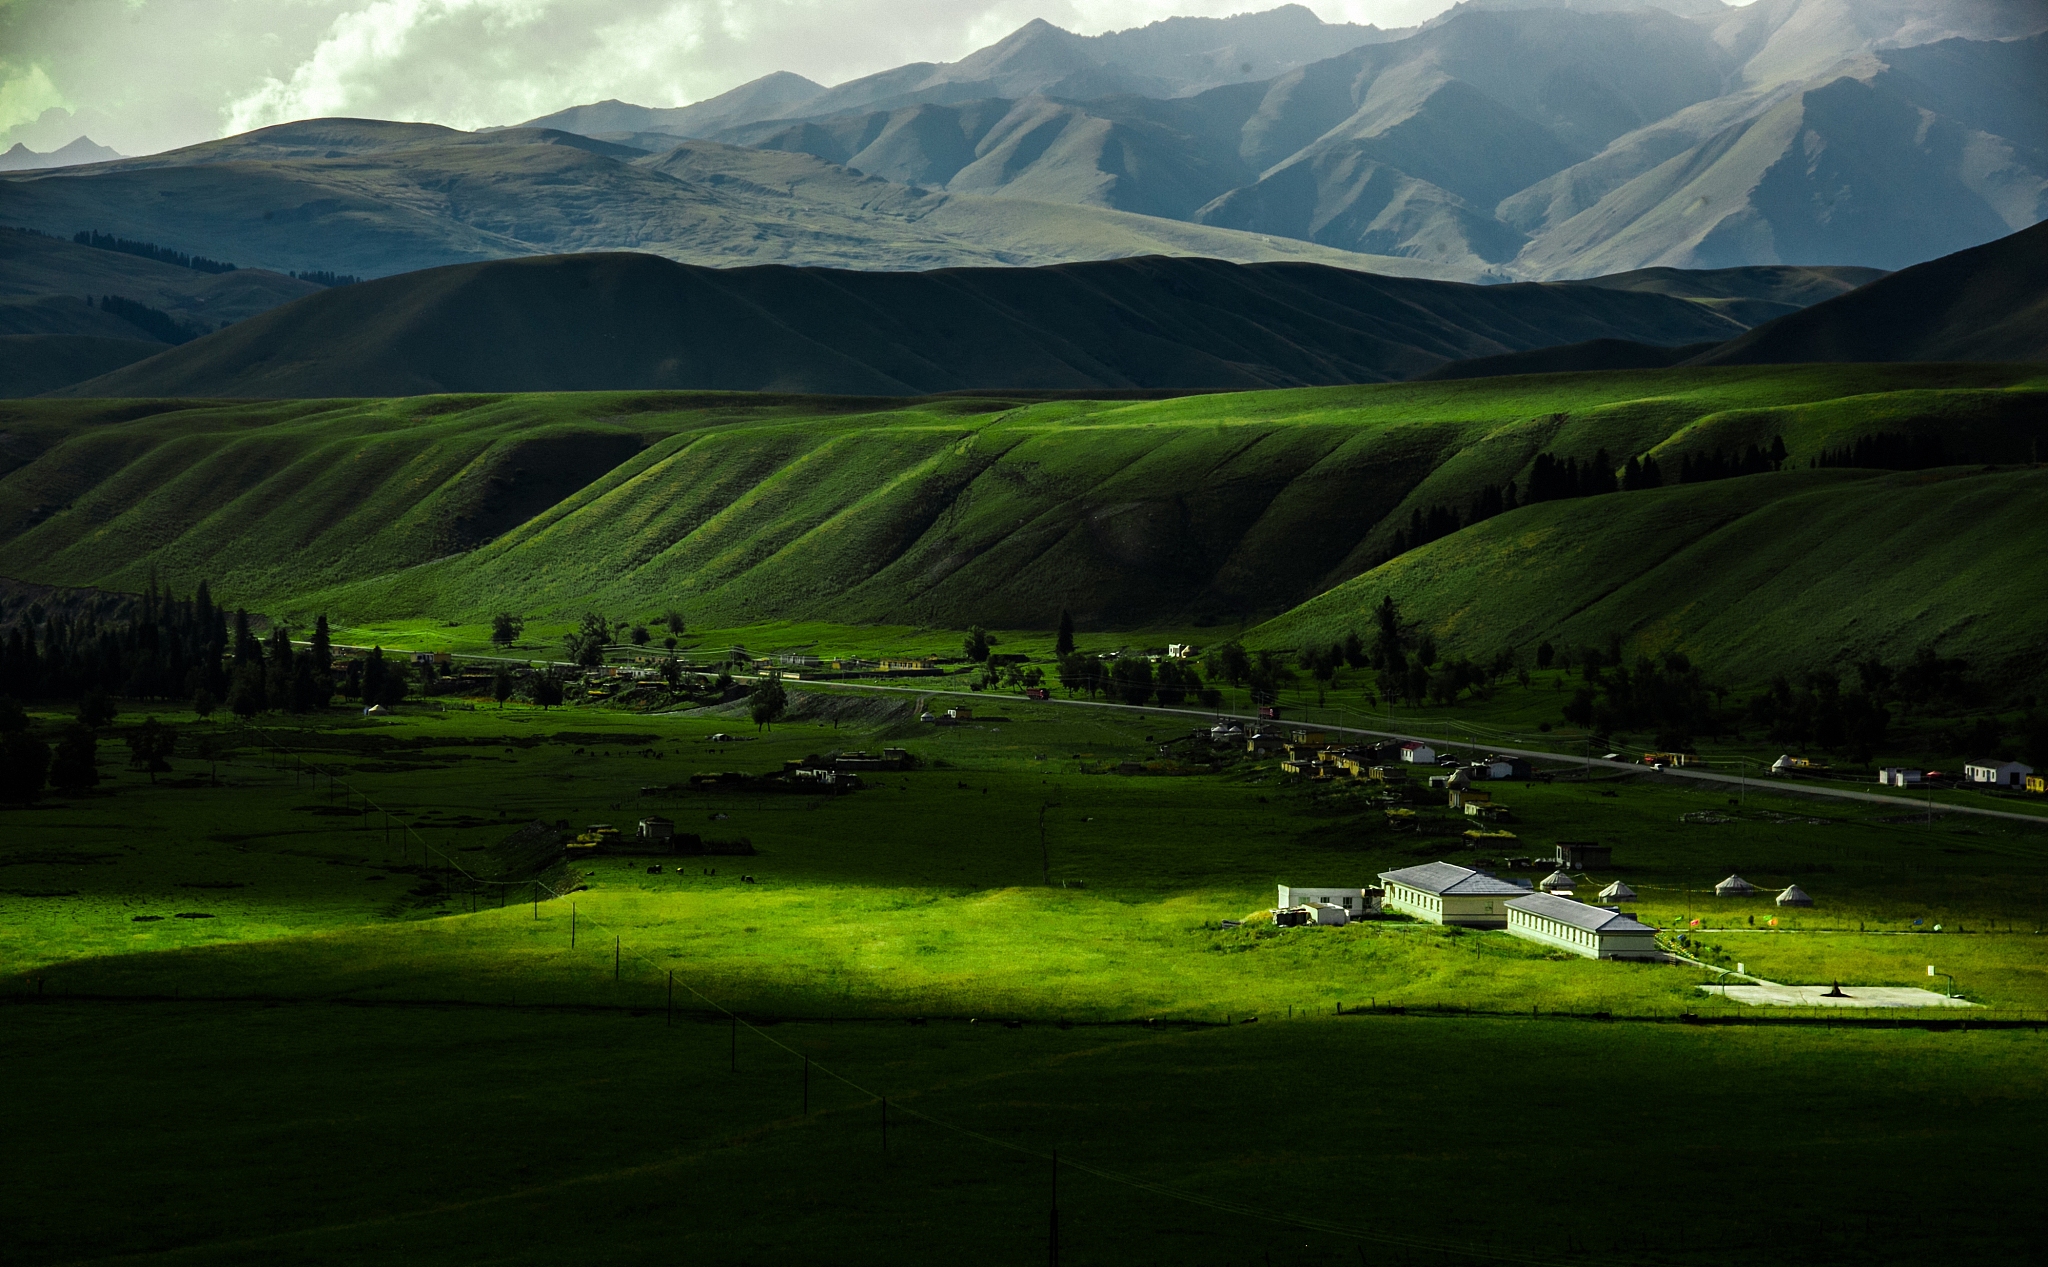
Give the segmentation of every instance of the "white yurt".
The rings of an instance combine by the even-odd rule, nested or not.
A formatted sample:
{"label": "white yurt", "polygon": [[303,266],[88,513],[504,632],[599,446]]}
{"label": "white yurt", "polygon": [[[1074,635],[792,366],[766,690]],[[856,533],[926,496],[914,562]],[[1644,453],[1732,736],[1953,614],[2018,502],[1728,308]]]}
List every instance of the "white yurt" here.
{"label": "white yurt", "polygon": [[1637,895],[1627,884],[1617,880],[1602,889],[1598,895],[1601,901],[1606,902],[1636,901]]}
{"label": "white yurt", "polygon": [[1575,881],[1562,870],[1556,870],[1539,882],[1538,886],[1543,892],[1561,896],[1571,896],[1575,890]]}
{"label": "white yurt", "polygon": [[1790,907],[1809,907],[1813,905],[1813,899],[1796,884],[1788,887],[1775,898],[1776,905]]}
{"label": "white yurt", "polygon": [[1715,896],[1720,897],[1750,897],[1757,895],[1757,889],[1738,874],[1732,874],[1715,886]]}

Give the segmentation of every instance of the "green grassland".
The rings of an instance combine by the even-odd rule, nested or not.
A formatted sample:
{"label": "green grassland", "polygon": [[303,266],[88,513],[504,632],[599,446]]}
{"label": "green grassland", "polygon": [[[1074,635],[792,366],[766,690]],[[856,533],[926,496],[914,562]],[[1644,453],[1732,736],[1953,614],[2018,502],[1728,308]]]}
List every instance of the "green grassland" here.
{"label": "green grassland", "polygon": [[[1460,835],[1470,823],[1418,791],[1419,825],[1396,831],[1369,790],[1284,783],[1270,763],[1239,763],[1218,774],[1123,776],[1086,772],[1149,756],[1182,725],[1164,716],[1013,702],[1002,716],[943,730],[911,721],[916,701],[806,695],[797,721],[728,745],[708,742],[732,717],[479,710],[227,735],[239,747],[227,762],[150,784],[128,774],[119,793],[15,812],[0,963],[64,991],[645,1004],[672,970],[711,1003],[793,1016],[1001,1015],[1048,1020],[1190,1019],[1333,1010],[1338,1002],[1671,1014],[1703,1008],[1698,970],[1560,959],[1529,942],[1396,921],[1296,931],[1218,926],[1271,905],[1275,883],[1368,884],[1383,870],[1437,857],[1480,858]],[[1911,823],[1882,806],[1840,808],[1757,790],[1732,807],[1718,790],[1598,778],[1503,788],[1518,839],[1491,854],[1547,855],[1558,839],[1609,841],[1647,919],[1735,946],[1754,972],[1807,982],[1851,974],[1868,984],[1914,984],[1934,943],[1971,998],[1995,1011],[2048,1012],[2038,931],[2047,891],[2041,829],[1993,821]],[[483,875],[480,850],[528,819],[628,822],[656,806],[703,835],[751,839],[758,857],[681,859],[650,875],[644,858],[592,859],[580,893],[536,905],[527,885],[462,886],[446,863]],[[925,762],[843,798],[709,790],[645,793],[705,769],[771,770],[806,752],[901,742]],[[1735,870],[1769,890],[1797,881],[1820,900],[1810,912],[1712,900],[1711,884]],[[341,795],[263,754],[261,737],[342,773]],[[1913,920],[1971,931],[1913,935]],[[1728,815],[1726,824],[1684,821],[1702,808]],[[1782,913],[1781,932],[1748,931]]]}
{"label": "green grassland", "polygon": [[[586,607],[647,615],[678,605],[703,627],[827,621],[843,625],[1048,628],[1064,607],[1092,629],[1243,628],[1319,600],[1260,633],[1275,641],[1334,630],[1390,586],[1447,628],[1449,649],[1483,653],[1536,637],[1621,633],[1751,677],[1759,654],[1799,664],[1913,635],[2020,666],[2039,665],[2040,595],[2025,564],[2040,532],[2038,472],[2040,375],[2022,367],[1836,366],[1653,372],[1214,395],[1139,403],[953,398],[910,402],[622,394],[231,404],[187,402],[18,403],[5,409],[11,468],[0,479],[0,574],[41,582],[137,589],[152,569],[182,590],[208,575],[220,596],[294,623],[323,610],[345,627],[475,627],[498,609],[565,623]],[[1865,434],[1938,433],[1965,470],[1906,477],[1795,469],[1775,475],[1528,507],[1380,567],[1394,534],[1417,508],[1468,504],[1482,486],[1525,477],[1535,455],[1655,454],[1663,464],[1783,436],[1794,466]],[[1520,551],[1512,576],[1474,570],[1468,560],[1503,545]],[[1890,608],[1843,610],[1846,596],[1875,577]],[[1674,601],[1700,576],[1726,587],[1690,604]]]}
{"label": "green grassland", "polygon": [[[154,782],[108,758],[98,793],[0,813],[0,938],[13,1135],[39,1144],[23,1176],[10,1259],[346,1263],[391,1256],[521,1263],[597,1248],[606,1261],[1042,1259],[1051,1150],[1060,1150],[1062,1247],[1069,1261],[1510,1261],[1720,1263],[1765,1252],[1810,1261],[1903,1261],[1933,1252],[2008,1257],[2029,1237],[2022,1143],[2041,1128],[2041,1032],[1684,1026],[1678,1014],[1760,1016],[1698,989],[1716,974],[1689,966],[1587,962],[1508,937],[1390,919],[1330,929],[1219,928],[1272,903],[1274,883],[1352,884],[1432,856],[1466,860],[1461,819],[1419,797],[1420,830],[1396,831],[1362,791],[1288,784],[1268,761],[1200,773],[1089,773],[1157,753],[1186,718],[985,698],[973,725],[920,726],[916,698],[805,689],[790,721],[758,734],[725,708],[662,715],[410,704],[391,717],[176,723],[219,739],[217,763],[182,755]],[[1698,954],[1778,981],[1924,985],[1928,962],[1953,975],[1980,1019],[2048,1013],[2048,827],[1898,817],[1752,789],[1741,802],[1646,775],[1496,786],[1528,854],[1569,838],[1608,842],[1647,919],[1692,932]],[[685,830],[752,840],[754,857],[588,858],[580,890],[536,903],[528,885],[464,886],[450,864],[490,875],[488,846],[531,817],[626,823],[658,806]],[[703,770],[768,771],[805,752],[906,745],[921,763],[837,798],[721,790],[643,794]],[[1618,1145],[1644,1155],[1604,1182],[1633,1223],[1551,1216],[1556,1170],[1610,1165]],[[1818,899],[1798,914],[1703,893],[1732,868],[1766,888],[1797,881]],[[1516,1131],[1563,1100],[1581,1123],[1534,1156]],[[1485,1129],[1445,1126],[1446,1100],[1488,1113]],[[879,1095],[890,1098],[889,1152],[881,1154]],[[107,1182],[136,1197],[98,1210]]]}

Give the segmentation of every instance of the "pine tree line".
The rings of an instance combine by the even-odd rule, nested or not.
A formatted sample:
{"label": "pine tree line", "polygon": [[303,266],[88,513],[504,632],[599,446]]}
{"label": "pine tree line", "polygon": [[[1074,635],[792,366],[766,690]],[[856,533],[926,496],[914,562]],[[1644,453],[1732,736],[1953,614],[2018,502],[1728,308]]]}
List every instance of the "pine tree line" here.
{"label": "pine tree line", "polygon": [[98,298],[96,305],[100,310],[123,319],[164,342],[174,345],[187,343],[208,333],[204,328],[193,323],[182,321],[161,310],[118,295],[105,295]]}
{"label": "pine tree line", "polygon": [[294,647],[287,627],[275,626],[266,638],[258,638],[244,609],[229,610],[213,601],[209,584],[202,580],[190,598],[180,598],[151,579],[132,618],[107,622],[90,615],[68,620],[33,607],[0,637],[0,697],[29,702],[76,699],[99,694],[133,699],[190,701],[202,716],[223,702],[242,717],[269,710],[304,712],[326,707],[338,691],[375,703],[392,703],[404,697],[409,683],[405,667],[376,651],[347,665],[344,679],[337,681],[327,618],[319,616],[307,647]]}
{"label": "pine tree line", "polygon": [[1685,484],[1711,481],[1780,470],[1788,454],[1781,435],[1775,436],[1768,450],[1752,444],[1745,449],[1725,452],[1718,449],[1697,459],[1688,456],[1682,459],[1678,482]]}
{"label": "pine tree line", "polygon": [[127,239],[96,231],[84,230],[76,233],[72,239],[74,243],[100,249],[124,253],[210,274],[219,274],[236,271],[235,264],[181,252],[152,243]]}
{"label": "pine tree line", "polygon": [[1852,445],[1824,450],[1811,464],[1818,467],[1859,468],[1909,471],[1929,469],[1949,464],[1940,436],[1899,433],[1884,433],[1858,439]]}

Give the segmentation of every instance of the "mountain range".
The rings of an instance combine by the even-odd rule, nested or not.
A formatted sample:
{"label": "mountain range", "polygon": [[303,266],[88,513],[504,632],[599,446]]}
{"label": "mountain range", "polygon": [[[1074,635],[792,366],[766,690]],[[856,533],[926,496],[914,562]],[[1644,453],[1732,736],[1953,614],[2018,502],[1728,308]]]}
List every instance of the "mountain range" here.
{"label": "mountain range", "polygon": [[1474,285],[1390,277],[1308,263],[1233,264],[1156,256],[1042,267],[886,272],[764,266],[715,270],[639,254],[595,252],[442,267],[325,291],[64,390],[78,396],[336,397],[472,392],[650,389],[793,392],[840,395],[914,395],[987,388],[1057,390],[1268,388],[1398,380],[1454,360],[1586,338],[1714,344],[1744,333],[1753,317],[1846,291],[1865,275],[1855,270],[1762,270],[1754,277],[1710,276],[1691,299],[1675,276],[1656,289],[1624,277],[1616,283]]}
{"label": "mountain range", "polygon": [[0,176],[0,221],[64,236],[89,228],[280,272],[326,270],[373,277],[453,263],[571,251],[637,250],[688,263],[906,269],[1052,263],[1153,254],[1306,261],[1448,281],[1558,280],[1650,269],[1820,264],[1896,269],[2002,237],[2048,214],[2048,0],[1758,0],[1738,8],[1710,0],[1470,0],[1422,26],[1398,31],[1323,22],[1298,5],[1226,19],[1179,18],[1089,38],[1038,21],[955,63],[916,63],[829,87],[783,72],[681,108],[593,102],[509,128],[470,133],[428,125],[333,119],[288,124],[150,157]]}
{"label": "mountain range", "polygon": [[[2048,362],[2048,222],[1997,241],[1889,275],[1866,269],[1775,266],[1711,271],[1654,269],[1574,282],[1484,285],[1389,277],[1307,263],[1238,264],[1157,256],[1041,267],[886,272],[764,266],[713,270],[639,254],[597,252],[451,266],[320,291],[173,349],[155,348],[34,389],[79,397],[368,397],[460,392],[675,390],[902,396],[981,390],[1091,391],[1245,389],[1704,365],[1856,361]],[[116,349],[53,344],[75,357],[112,357]]]}
{"label": "mountain range", "polygon": [[38,170],[116,160],[124,157],[109,147],[99,145],[87,137],[81,135],[65,145],[47,153],[37,152],[18,142],[0,155],[0,171]]}

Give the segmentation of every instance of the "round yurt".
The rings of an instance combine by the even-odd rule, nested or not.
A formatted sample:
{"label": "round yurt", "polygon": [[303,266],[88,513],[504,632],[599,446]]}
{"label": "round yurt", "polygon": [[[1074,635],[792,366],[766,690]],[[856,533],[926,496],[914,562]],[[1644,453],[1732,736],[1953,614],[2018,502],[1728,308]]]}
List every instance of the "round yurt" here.
{"label": "round yurt", "polygon": [[1756,888],[1737,874],[1732,874],[1715,886],[1715,896],[1720,897],[1751,897],[1757,894]]}
{"label": "round yurt", "polygon": [[1787,907],[1809,907],[1813,905],[1813,899],[1796,884],[1788,887],[1775,898],[1777,905]]}
{"label": "round yurt", "polygon": [[1603,902],[1618,902],[1635,900],[1638,896],[1631,888],[1624,883],[1617,880],[1601,890],[1598,896]]}
{"label": "round yurt", "polygon": [[1575,890],[1575,881],[1562,870],[1556,870],[1539,882],[1539,887],[1543,892],[1561,896],[1571,896]]}

